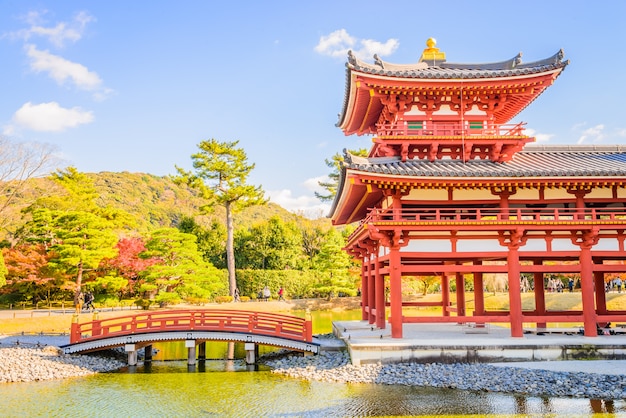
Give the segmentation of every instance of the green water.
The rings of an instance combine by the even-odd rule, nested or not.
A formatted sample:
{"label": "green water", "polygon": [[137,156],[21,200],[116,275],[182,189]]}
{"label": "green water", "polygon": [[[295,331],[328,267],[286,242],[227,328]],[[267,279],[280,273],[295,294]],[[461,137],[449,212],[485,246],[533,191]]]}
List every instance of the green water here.
{"label": "green water", "polygon": [[231,417],[353,417],[359,416],[480,415],[502,414],[584,416],[591,415],[594,411],[626,414],[624,402],[606,403],[595,401],[572,399],[545,399],[497,394],[479,393],[449,389],[437,389],[396,386],[310,382],[274,375],[267,370],[251,371],[240,361],[207,361],[204,369],[197,367],[189,372],[185,362],[156,362],[149,371],[139,366],[132,373],[128,371],[60,381],[11,384],[0,384],[0,401],[2,416],[11,417],[201,417],[208,416]]}
{"label": "green water", "polygon": [[[346,384],[323,382],[310,382],[273,374],[265,367],[246,366],[244,360],[233,360],[213,360],[199,363],[194,367],[188,367],[185,361],[154,361],[151,365],[123,369],[118,372],[56,381],[24,383],[0,384],[0,416],[9,417],[289,417],[423,416],[504,415],[590,416],[595,412],[626,416],[626,405],[623,401],[615,402],[592,401],[587,399],[539,398],[456,390],[368,384]],[[314,314],[315,333],[330,332],[332,320],[360,319],[358,310],[340,313],[320,312]],[[225,343],[221,348],[211,348],[212,344],[206,344],[209,357],[224,358]],[[243,351],[236,351],[235,357],[243,356]],[[182,359],[187,355],[182,346]],[[179,354],[167,352],[175,358]]]}

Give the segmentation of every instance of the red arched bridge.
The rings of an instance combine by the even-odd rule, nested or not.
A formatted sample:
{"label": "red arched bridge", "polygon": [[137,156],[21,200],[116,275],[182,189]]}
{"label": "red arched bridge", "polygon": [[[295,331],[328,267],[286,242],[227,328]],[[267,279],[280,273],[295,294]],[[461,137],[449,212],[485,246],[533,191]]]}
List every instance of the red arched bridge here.
{"label": "red arched bridge", "polygon": [[254,364],[258,351],[257,344],[267,345],[309,353],[318,354],[320,344],[313,340],[311,320],[293,316],[273,313],[222,309],[205,310],[178,310],[150,311],[126,316],[98,319],[96,314],[93,321],[81,323],[76,318],[71,327],[70,344],[63,346],[65,353],[84,353],[118,347],[124,347],[129,359],[129,365],[137,364],[137,349],[145,348],[146,360],[151,359],[152,343],[164,341],[184,341],[188,350],[188,364],[195,364],[197,345],[199,349],[198,358],[203,358],[206,341],[224,341],[241,342],[246,344],[246,361]]}

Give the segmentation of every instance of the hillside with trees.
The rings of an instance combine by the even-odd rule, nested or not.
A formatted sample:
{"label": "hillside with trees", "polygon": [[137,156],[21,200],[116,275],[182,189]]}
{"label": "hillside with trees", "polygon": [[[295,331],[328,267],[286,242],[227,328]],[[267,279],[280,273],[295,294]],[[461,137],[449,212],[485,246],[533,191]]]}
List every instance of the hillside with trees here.
{"label": "hillside with trees", "polygon": [[[177,179],[140,173],[81,173],[71,167],[44,178],[30,178],[20,188],[3,212],[2,251],[4,262],[0,269],[0,303],[48,303],[72,300],[76,288],[93,293],[99,305],[116,304],[122,299],[145,307],[151,303],[166,305],[183,301],[197,304],[230,299],[226,257],[226,228],[224,207],[210,204],[201,190]],[[242,298],[253,297],[265,286],[271,287],[274,297],[281,286],[291,298],[354,295],[358,286],[358,271],[342,249],[348,230],[339,231],[332,227],[328,219],[312,220],[289,212],[271,202],[241,209],[233,219],[233,240],[238,291]]]}

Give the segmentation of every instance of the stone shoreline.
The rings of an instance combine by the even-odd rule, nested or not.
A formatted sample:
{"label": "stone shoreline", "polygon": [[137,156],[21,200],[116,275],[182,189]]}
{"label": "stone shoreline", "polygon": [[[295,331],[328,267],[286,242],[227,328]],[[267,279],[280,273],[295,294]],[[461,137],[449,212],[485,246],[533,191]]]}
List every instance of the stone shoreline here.
{"label": "stone shoreline", "polygon": [[84,355],[65,355],[60,348],[52,346],[45,346],[40,348],[26,348],[22,347],[0,348],[0,383],[41,381],[84,376],[116,370],[127,365],[118,359]]}
{"label": "stone shoreline", "polygon": [[282,357],[263,359],[264,363],[272,368],[272,372],[301,379],[328,382],[402,385],[460,389],[474,391],[511,393],[542,397],[568,397],[613,400],[626,399],[626,375],[610,375],[576,372],[562,372],[511,367],[494,366],[487,364],[467,364],[461,363],[447,364],[433,363],[429,364],[413,363],[351,365],[347,351],[323,352],[316,356],[289,355]]}

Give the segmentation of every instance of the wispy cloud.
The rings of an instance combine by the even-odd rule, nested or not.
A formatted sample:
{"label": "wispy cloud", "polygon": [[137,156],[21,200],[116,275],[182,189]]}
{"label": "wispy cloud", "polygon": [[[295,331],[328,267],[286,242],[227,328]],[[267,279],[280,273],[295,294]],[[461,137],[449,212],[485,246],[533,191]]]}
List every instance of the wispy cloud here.
{"label": "wispy cloud", "polygon": [[350,35],[345,29],[340,29],[321,37],[319,42],[314,49],[317,53],[328,56],[345,58],[350,49],[357,56],[362,59],[371,59],[375,53],[381,56],[387,56],[393,53],[399,47],[399,40],[391,38],[384,42],[368,39],[360,39]]}
{"label": "wispy cloud", "polygon": [[84,65],[67,60],[59,56],[52,54],[48,51],[44,51],[37,49],[35,45],[30,44],[26,45],[27,55],[30,60],[30,68],[37,73],[46,73],[60,85],[64,85],[68,81],[80,89],[89,91],[102,90],[102,81],[98,74],[88,69]]}
{"label": "wispy cloud", "polygon": [[5,127],[5,132],[13,132],[16,128],[20,128],[42,132],[61,132],[65,130],[76,126],[93,122],[94,118],[92,111],[85,111],[78,107],[70,108],[63,108],[57,102],[52,102],[37,104],[33,104],[28,102],[15,112],[12,119],[13,125]]}
{"label": "wispy cloud", "polygon": [[314,191],[323,192],[322,188],[318,185],[320,180],[327,180],[327,177],[317,177],[308,179],[302,184],[303,188],[311,192],[309,195],[294,196],[292,191],[287,189],[268,191],[267,193],[271,201],[290,211],[310,218],[315,219],[327,216],[330,210],[331,204],[327,202],[322,202],[312,194]]}
{"label": "wispy cloud", "polygon": [[605,137],[604,131],[605,127],[602,123],[595,126],[587,129],[583,131],[577,142],[578,145],[585,143],[592,142],[596,143],[598,142],[602,142]]}
{"label": "wispy cloud", "polygon": [[28,27],[15,32],[8,33],[5,36],[15,39],[19,39],[28,42],[35,38],[43,38],[58,48],[63,48],[67,42],[76,42],[82,38],[88,23],[95,21],[95,18],[83,11],[76,13],[70,22],[59,22],[52,26],[46,26],[45,16],[46,12],[32,11],[22,18],[27,23]]}
{"label": "wispy cloud", "polygon": [[554,136],[553,134],[539,133],[532,129],[528,128],[524,130],[525,135],[527,135],[536,139],[536,143],[539,144],[544,144],[550,141]]}

